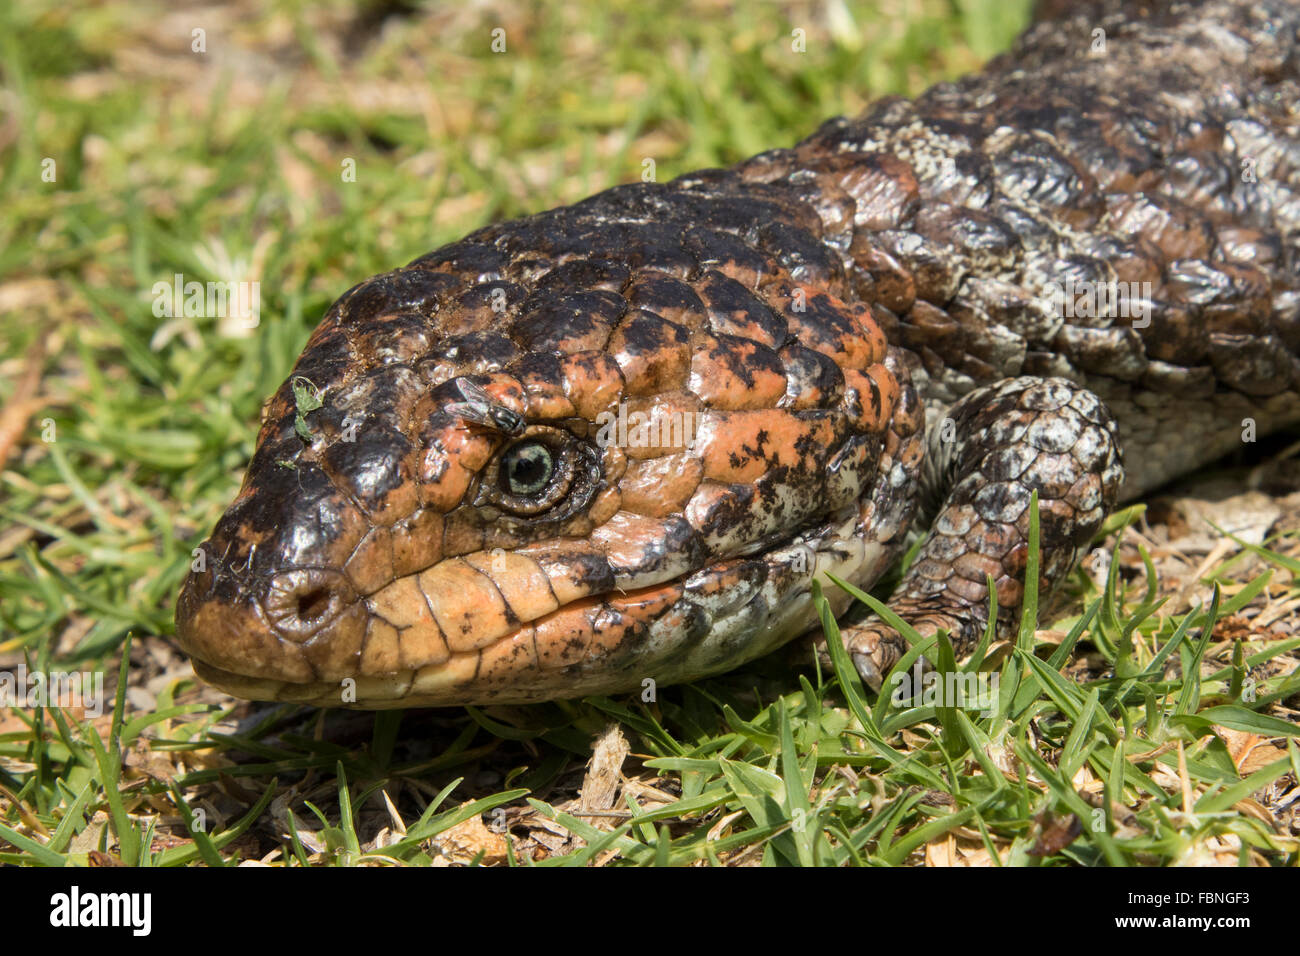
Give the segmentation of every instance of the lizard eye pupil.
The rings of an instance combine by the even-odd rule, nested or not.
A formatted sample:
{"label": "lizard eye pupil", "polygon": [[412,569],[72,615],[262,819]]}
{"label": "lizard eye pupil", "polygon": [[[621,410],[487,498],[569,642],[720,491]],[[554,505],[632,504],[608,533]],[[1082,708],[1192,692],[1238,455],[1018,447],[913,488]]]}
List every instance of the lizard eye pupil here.
{"label": "lizard eye pupil", "polygon": [[554,461],[551,450],[544,444],[535,441],[521,443],[510,449],[506,454],[503,460],[502,474],[507,485],[506,489],[511,495],[524,496],[533,495],[546,488],[554,472]]}

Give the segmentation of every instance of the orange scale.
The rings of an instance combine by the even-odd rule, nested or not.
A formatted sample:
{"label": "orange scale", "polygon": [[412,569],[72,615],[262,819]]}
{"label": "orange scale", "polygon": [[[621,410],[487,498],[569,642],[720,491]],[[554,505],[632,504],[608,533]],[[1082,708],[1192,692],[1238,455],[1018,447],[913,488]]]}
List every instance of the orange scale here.
{"label": "orange scale", "polygon": [[624,381],[621,370],[613,358],[602,351],[584,351],[565,355],[561,365],[565,393],[572,404],[578,416],[593,422],[600,412],[608,410],[617,405],[624,391]]}
{"label": "orange scale", "polygon": [[421,504],[438,512],[447,513],[457,507],[465,495],[474,474],[458,461],[450,459],[437,449],[430,449],[422,465],[419,498]]}
{"label": "orange scale", "polygon": [[530,380],[526,383],[527,405],[523,414],[529,420],[550,420],[572,417],[577,413],[573,404],[564,393],[562,386],[558,383],[544,383]]}
{"label": "orange scale", "polygon": [[774,407],[785,393],[787,383],[778,358],[768,349],[760,349],[758,344],[744,339],[730,338],[725,347],[713,336],[697,336],[691,362],[689,387],[708,407],[729,410],[748,410]]}
{"label": "orange scale", "polygon": [[724,483],[752,483],[779,465],[798,466],[805,457],[799,446],[806,441],[825,447],[833,438],[833,427],[826,418],[802,419],[784,408],[747,411],[706,413],[695,446],[703,464],[705,478]]}
{"label": "orange scale", "polygon": [[[842,333],[827,341],[828,329],[817,324],[817,312],[829,312],[844,316],[853,316],[859,310],[817,288],[795,284],[777,297],[789,324],[789,333],[806,346],[828,356],[844,369],[861,369],[879,360],[876,348],[884,349],[877,336],[867,334],[860,319],[854,319],[850,324],[857,329],[856,333]],[[797,295],[798,291],[803,293],[801,305]]]}
{"label": "orange scale", "polygon": [[467,652],[492,643],[512,630],[505,603],[500,592],[489,578],[461,559],[453,558],[442,562],[418,576],[420,587],[427,599],[449,648],[454,653]]}
{"label": "orange scale", "polygon": [[879,418],[873,426],[873,430],[878,431],[883,430],[891,421],[900,399],[900,390],[897,380],[891,371],[884,364],[877,364],[869,367],[866,371],[877,387],[881,397],[881,404]]}
{"label": "orange scale", "polygon": [[846,401],[845,405],[850,414],[849,423],[856,430],[874,432],[880,431],[885,420],[883,396],[878,385],[872,377],[855,369],[848,369],[843,372],[847,395],[856,394],[856,401]]}
{"label": "orange scale", "polygon": [[433,565],[442,558],[443,514],[432,508],[423,508],[391,527],[392,565],[393,577],[400,577],[417,572]]}
{"label": "orange scale", "polygon": [[601,607],[600,602],[594,599],[585,599],[538,620],[533,626],[535,650],[538,666],[543,670],[551,670],[575,664],[583,660],[594,635],[594,617]]}
{"label": "orange scale", "polygon": [[861,304],[853,306],[853,316],[861,330],[862,338],[867,348],[865,363],[869,365],[881,362],[885,359],[887,353],[888,341],[884,331],[874,318],[871,307]]}
{"label": "orange scale", "polygon": [[396,628],[382,619],[371,616],[362,648],[360,671],[362,675],[370,676],[396,672],[402,669],[402,665],[399,634]]}
{"label": "orange scale", "polygon": [[634,462],[628,469],[620,485],[623,509],[647,517],[664,517],[681,512],[697,488],[703,476],[702,465],[692,453],[684,453]]}
{"label": "orange scale", "polygon": [[378,526],[371,529],[346,560],[343,570],[359,594],[371,594],[394,579],[394,556],[392,534],[388,528]]}
{"label": "orange scale", "polygon": [[642,309],[625,316],[610,338],[607,349],[618,363],[626,383],[626,395],[647,396],[682,387],[685,383],[690,369],[691,355],[688,334],[684,328]]}
{"label": "orange scale", "polygon": [[479,680],[500,682],[519,676],[525,671],[538,669],[539,664],[535,643],[534,627],[525,627],[517,633],[482,649],[481,658],[477,676]]}
{"label": "orange scale", "polygon": [[615,594],[606,598],[606,605],[630,620],[648,624],[660,617],[681,599],[684,589],[681,583],[669,583],[663,585],[641,589],[623,594]]}
{"label": "orange scale", "polygon": [[304,655],[311,665],[319,680],[334,681],[355,675],[369,618],[365,605],[358,601],[332,621],[320,632],[302,645]]}

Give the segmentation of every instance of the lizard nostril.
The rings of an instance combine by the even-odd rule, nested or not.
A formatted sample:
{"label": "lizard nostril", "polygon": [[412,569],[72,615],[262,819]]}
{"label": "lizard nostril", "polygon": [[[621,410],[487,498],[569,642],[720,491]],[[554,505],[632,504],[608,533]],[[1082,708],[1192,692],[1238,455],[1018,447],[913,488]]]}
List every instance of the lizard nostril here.
{"label": "lizard nostril", "polygon": [[330,592],[321,586],[297,597],[297,615],[305,621],[313,621],[325,614],[330,608]]}
{"label": "lizard nostril", "polygon": [[262,601],[263,609],[270,624],[284,637],[297,642],[305,641],[331,625],[353,602],[357,596],[347,580],[341,573],[332,570],[307,568],[292,570],[275,575],[268,583]]}

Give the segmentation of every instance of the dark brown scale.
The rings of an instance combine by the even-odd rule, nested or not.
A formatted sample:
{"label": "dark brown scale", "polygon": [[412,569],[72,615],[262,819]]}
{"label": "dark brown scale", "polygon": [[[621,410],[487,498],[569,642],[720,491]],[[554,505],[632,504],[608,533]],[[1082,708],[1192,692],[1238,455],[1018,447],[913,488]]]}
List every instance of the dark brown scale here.
{"label": "dark brown scale", "polygon": [[647,311],[691,329],[699,329],[705,321],[706,309],[699,295],[687,283],[666,274],[654,272],[641,272],[624,288],[623,293],[630,307]]}

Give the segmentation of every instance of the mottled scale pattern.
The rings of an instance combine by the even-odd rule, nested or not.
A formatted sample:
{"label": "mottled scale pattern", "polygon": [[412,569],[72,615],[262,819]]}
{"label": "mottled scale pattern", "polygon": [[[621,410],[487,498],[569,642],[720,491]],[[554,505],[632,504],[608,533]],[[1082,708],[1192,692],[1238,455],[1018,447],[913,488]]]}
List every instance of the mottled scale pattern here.
{"label": "mottled scale pattern", "polygon": [[[991,576],[1005,627],[1023,594],[1030,495],[1041,501],[1044,586],[1061,580],[1113,506],[1240,445],[1245,421],[1260,435],[1300,419],[1300,7],[1286,2],[1081,3],[1051,10],[986,71],[911,99],[885,98],[856,119],[832,119],[798,145],[671,181],[618,186],[577,204],[490,226],[345,292],[317,327],[289,378],[270,401],[241,492],[208,539],[178,601],[177,635],[205,680],[246,697],[374,707],[534,701],[689,680],[733,667],[815,627],[810,584],[828,571],[867,587],[886,571],[913,532],[927,537],[892,606],[923,633],[948,628],[961,652],[983,631]],[[861,674],[876,686],[905,648],[894,630],[871,619],[843,632]],[[837,613],[849,599],[827,588]]]}

